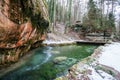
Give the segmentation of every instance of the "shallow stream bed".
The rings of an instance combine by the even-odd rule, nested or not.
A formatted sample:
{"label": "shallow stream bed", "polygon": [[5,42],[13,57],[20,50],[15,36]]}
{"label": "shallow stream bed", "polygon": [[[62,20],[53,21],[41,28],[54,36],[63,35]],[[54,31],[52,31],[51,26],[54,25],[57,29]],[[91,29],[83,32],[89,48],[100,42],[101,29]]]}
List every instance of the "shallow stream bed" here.
{"label": "shallow stream bed", "polygon": [[69,45],[67,46],[61,46],[49,47],[51,46],[41,47],[36,49],[32,51],[33,55],[27,59],[26,63],[25,63],[15,70],[10,72],[2,77],[0,80],[52,80],[59,76],[64,75],[67,73],[68,68],[69,68],[76,63],[80,61],[80,60],[89,56],[93,53],[94,49],[98,47],[94,45]]}

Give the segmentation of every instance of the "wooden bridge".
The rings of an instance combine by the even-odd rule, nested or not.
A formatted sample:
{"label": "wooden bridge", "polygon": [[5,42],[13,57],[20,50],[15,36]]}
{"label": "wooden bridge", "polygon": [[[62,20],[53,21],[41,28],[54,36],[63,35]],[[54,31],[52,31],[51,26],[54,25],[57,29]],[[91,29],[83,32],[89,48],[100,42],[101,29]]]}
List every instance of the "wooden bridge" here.
{"label": "wooden bridge", "polygon": [[99,45],[103,45],[107,43],[108,42],[101,42],[89,41],[83,41],[79,40],[75,42],[78,44],[88,44]]}

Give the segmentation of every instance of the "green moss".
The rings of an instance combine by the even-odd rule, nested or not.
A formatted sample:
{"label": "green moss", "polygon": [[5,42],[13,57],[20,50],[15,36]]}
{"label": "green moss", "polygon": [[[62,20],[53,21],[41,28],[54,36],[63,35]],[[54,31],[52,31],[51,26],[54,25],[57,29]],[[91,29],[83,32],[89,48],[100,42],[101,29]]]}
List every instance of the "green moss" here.
{"label": "green moss", "polygon": [[[45,11],[47,11],[46,2],[43,0],[43,2],[41,3],[41,1],[39,0],[21,0],[19,1],[21,8],[21,13],[20,11],[21,16],[23,19],[23,21],[20,21],[24,23],[29,20],[32,22],[32,26],[35,27],[37,27],[37,30],[42,33],[45,32],[46,28],[47,29],[49,25],[49,21],[48,16],[43,15],[44,13],[47,14],[49,14]],[[44,6],[45,8],[44,9],[46,10],[42,10],[43,8]],[[41,5],[43,3],[43,4],[41,7]]]}
{"label": "green moss", "polygon": [[109,74],[113,76],[115,76],[115,73],[109,69],[103,68],[102,66],[98,65],[98,67],[97,65],[95,69],[97,70],[101,70],[104,71]]}
{"label": "green moss", "polygon": [[45,6],[46,9],[48,7],[46,1],[44,0],[42,0]]}

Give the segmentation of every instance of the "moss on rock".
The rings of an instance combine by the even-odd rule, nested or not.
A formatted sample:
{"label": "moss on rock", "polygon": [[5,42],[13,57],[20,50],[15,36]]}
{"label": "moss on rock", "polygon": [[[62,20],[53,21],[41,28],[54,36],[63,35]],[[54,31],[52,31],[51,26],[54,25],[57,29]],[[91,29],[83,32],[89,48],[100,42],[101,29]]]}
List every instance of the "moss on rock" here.
{"label": "moss on rock", "polygon": [[[30,49],[34,47],[38,47],[45,38],[45,36],[47,29],[49,25],[49,21],[48,17],[47,6],[44,4],[46,3],[45,0],[3,0],[1,1],[0,2],[0,30],[2,34],[0,36],[0,65],[6,65],[9,63],[18,61],[20,57],[21,57],[27,53]],[[1,69],[1,66],[0,67]]]}

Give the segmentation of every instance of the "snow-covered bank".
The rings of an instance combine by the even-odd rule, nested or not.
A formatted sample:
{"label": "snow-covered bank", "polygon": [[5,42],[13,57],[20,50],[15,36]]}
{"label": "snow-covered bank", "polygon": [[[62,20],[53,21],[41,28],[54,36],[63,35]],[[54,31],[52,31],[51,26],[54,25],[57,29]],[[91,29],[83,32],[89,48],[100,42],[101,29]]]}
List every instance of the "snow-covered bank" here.
{"label": "snow-covered bank", "polygon": [[54,41],[46,40],[42,42],[44,43],[42,44],[49,45],[56,45],[69,44],[76,44],[77,41],[85,41],[83,40],[75,40],[67,41],[69,40],[61,41]]}
{"label": "snow-covered bank", "polygon": [[75,41],[47,41],[47,40],[42,43],[44,44],[49,44],[47,45],[52,44],[58,44],[71,43],[75,43]]}
{"label": "snow-covered bank", "polygon": [[114,43],[104,46],[101,53],[103,53],[100,55],[99,62],[99,63],[107,66],[111,67],[120,72],[120,43]]}
{"label": "snow-covered bank", "polygon": [[89,80],[116,80],[114,77],[107,73],[101,70],[96,71],[93,67],[91,67],[88,69],[92,71],[91,75],[89,75],[87,76],[91,79]]}
{"label": "snow-covered bank", "polygon": [[43,45],[51,45],[49,46],[56,45],[61,45],[72,44],[76,44],[76,42],[74,41],[47,41],[47,40],[43,42]]}

